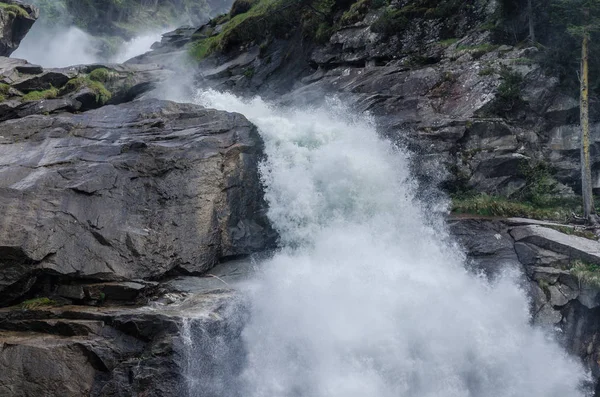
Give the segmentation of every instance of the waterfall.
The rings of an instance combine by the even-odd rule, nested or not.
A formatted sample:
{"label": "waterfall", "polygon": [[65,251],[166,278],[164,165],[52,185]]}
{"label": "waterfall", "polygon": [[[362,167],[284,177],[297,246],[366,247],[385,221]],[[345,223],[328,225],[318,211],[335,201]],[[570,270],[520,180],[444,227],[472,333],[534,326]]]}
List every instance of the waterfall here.
{"label": "waterfall", "polygon": [[247,291],[251,313],[242,335],[247,355],[241,378],[241,395],[256,397],[518,397],[585,397],[582,385],[588,378],[580,362],[566,354],[545,331],[531,326],[526,293],[520,288],[515,275],[508,272],[492,282],[464,270],[465,255],[451,240],[442,221],[433,223],[423,204],[417,201],[407,154],[379,136],[372,121],[366,115],[356,115],[333,98],[316,107],[278,108],[257,98],[245,101],[230,94],[202,90],[195,102],[214,108],[242,113],[257,126],[265,143],[267,159],[260,167],[271,221],[281,236],[281,249],[265,263],[252,288]]}

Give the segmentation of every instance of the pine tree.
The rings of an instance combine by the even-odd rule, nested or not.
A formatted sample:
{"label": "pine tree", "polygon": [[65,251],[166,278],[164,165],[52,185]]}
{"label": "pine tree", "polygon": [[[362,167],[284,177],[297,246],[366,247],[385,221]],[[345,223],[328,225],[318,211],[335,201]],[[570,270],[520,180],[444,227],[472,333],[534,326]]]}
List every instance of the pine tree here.
{"label": "pine tree", "polygon": [[589,48],[592,35],[600,30],[600,0],[553,0],[553,13],[567,28],[568,33],[580,39],[581,43],[580,88],[580,116],[581,138],[581,163],[582,189],[584,216],[590,223],[597,224],[597,218],[593,203],[590,149],[589,106]]}

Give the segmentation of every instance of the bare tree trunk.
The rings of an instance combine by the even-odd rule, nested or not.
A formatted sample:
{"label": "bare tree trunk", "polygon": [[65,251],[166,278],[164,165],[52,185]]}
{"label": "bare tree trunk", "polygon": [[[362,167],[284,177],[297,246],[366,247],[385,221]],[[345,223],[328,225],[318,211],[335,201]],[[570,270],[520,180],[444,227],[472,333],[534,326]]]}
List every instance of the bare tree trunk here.
{"label": "bare tree trunk", "polygon": [[536,43],[535,30],[535,25],[534,27],[535,21],[534,17],[533,4],[533,0],[528,0],[528,13],[529,35],[529,39],[532,45]]}
{"label": "bare tree trunk", "polygon": [[588,77],[589,71],[588,67],[589,45],[589,34],[586,28],[584,31],[582,45],[580,100],[581,147],[581,160],[582,182],[583,209],[585,218],[592,223],[596,223],[595,209],[593,203],[591,172],[590,145],[589,110],[589,84]]}

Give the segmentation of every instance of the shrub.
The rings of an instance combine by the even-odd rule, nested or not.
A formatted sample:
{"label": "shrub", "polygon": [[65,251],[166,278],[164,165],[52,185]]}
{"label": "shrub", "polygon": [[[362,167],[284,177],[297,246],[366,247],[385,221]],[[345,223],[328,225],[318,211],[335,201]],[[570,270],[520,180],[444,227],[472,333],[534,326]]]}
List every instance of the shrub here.
{"label": "shrub", "polygon": [[351,25],[356,23],[362,20],[368,12],[372,2],[371,0],[359,0],[351,5],[351,7],[345,12],[343,14],[340,20],[340,24],[343,26]]}
{"label": "shrub", "polygon": [[558,191],[557,182],[552,175],[552,168],[548,163],[540,161],[523,161],[519,166],[519,171],[525,179],[526,183],[525,187],[521,190],[520,195],[521,199],[526,200],[536,206],[547,206],[552,205],[557,198]]}

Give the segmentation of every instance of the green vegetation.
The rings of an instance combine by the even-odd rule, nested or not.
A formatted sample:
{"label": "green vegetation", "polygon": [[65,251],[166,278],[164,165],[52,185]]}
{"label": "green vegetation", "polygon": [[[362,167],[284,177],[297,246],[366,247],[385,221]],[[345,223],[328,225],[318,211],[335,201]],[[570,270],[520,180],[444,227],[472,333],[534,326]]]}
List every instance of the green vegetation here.
{"label": "green vegetation", "polygon": [[534,219],[565,221],[570,217],[572,210],[568,205],[562,205],[558,202],[555,206],[549,207],[537,207],[530,203],[526,202],[521,202],[503,197],[492,196],[483,193],[476,195],[458,195],[453,197],[452,212],[459,214],[470,214],[484,216],[513,217],[524,217]]}
{"label": "green vegetation", "polygon": [[457,38],[448,38],[450,39],[443,40],[437,43],[443,47],[448,47],[453,44],[454,44],[460,40]]}
{"label": "green vegetation", "polygon": [[525,104],[521,97],[521,86],[523,81],[523,77],[520,74],[513,71],[506,67],[502,67],[499,73],[502,81],[498,88],[498,94],[490,110],[494,114],[502,116],[506,116],[517,107]]}
{"label": "green vegetation", "polygon": [[531,65],[536,62],[532,59],[528,58],[514,58],[516,59],[512,59],[511,62],[516,65]]}
{"label": "green vegetation", "polygon": [[519,199],[529,202],[537,207],[546,207],[555,205],[559,193],[557,188],[558,184],[552,175],[554,171],[548,162],[540,161],[533,161],[523,160],[519,166],[519,172],[526,182],[525,186],[519,193]]}
{"label": "green vegetation", "polygon": [[6,12],[13,17],[13,18],[18,16],[20,17],[29,18],[29,15],[27,11],[23,8],[17,5],[13,4],[0,3],[0,9],[1,9]]}
{"label": "green vegetation", "polygon": [[46,99],[52,99],[57,97],[59,92],[57,88],[51,87],[51,88],[46,90],[40,91],[32,91],[24,95],[23,98],[24,101],[34,101]]}
{"label": "green vegetation", "polygon": [[574,227],[565,226],[561,225],[548,225],[547,227],[568,235],[571,235],[597,241],[598,237],[592,232],[587,230],[581,229]]}
{"label": "green vegetation", "polygon": [[255,72],[255,69],[252,67],[247,67],[249,68],[245,69],[244,73],[243,73],[246,78],[250,79],[254,76]]}
{"label": "green vegetation", "polygon": [[[350,8],[342,14],[342,16],[339,23],[343,26],[351,25],[356,23],[362,20],[370,9],[372,4],[372,0],[358,0],[350,6]],[[380,5],[383,6],[383,4]]]}
{"label": "green vegetation", "polygon": [[459,46],[455,49],[458,51],[465,51],[470,53],[475,59],[479,58],[487,53],[488,53],[497,49],[498,45],[486,43],[478,45],[472,46]]}
{"label": "green vegetation", "polygon": [[[222,28],[220,32],[209,37],[201,37],[189,44],[189,53],[195,60],[201,60],[216,50],[226,52],[236,47],[268,42],[272,39],[288,37],[295,30],[300,28],[305,36],[309,36],[318,41],[324,41],[328,39],[333,31],[333,15],[336,4],[334,0],[317,0],[298,2],[293,2],[289,0],[259,0],[241,3],[235,12],[218,17],[209,23],[212,27],[221,24]],[[250,7],[246,12],[240,12],[247,9],[248,3]]]}
{"label": "green vegetation", "polygon": [[89,73],[89,79],[93,80],[93,81],[105,83],[115,79],[116,75],[116,73],[112,72],[108,69],[104,68],[98,68]]}
{"label": "green vegetation", "polygon": [[4,83],[0,83],[0,102],[1,102],[7,99],[9,95],[10,85]]}
{"label": "green vegetation", "polygon": [[220,17],[225,23],[223,29],[219,34],[193,42],[190,48],[190,53],[194,58],[199,60],[204,58],[215,50],[226,51],[236,45],[247,44],[264,39],[272,29],[277,28],[282,22],[277,11],[280,2],[277,0],[261,0],[252,6],[248,11],[234,15],[230,14],[228,18]]}
{"label": "green vegetation", "polygon": [[371,30],[376,33],[380,33],[386,35],[392,35],[400,32],[404,30],[409,25],[409,20],[406,15],[402,10],[396,10],[386,9],[382,14],[371,26]]}
{"label": "green vegetation", "polygon": [[69,80],[65,86],[61,90],[61,94],[69,93],[70,92],[75,91],[83,87],[87,87],[95,94],[97,103],[103,105],[107,103],[112,97],[112,93],[99,81],[92,80],[90,75],[85,75]]}
{"label": "green vegetation", "polygon": [[572,265],[570,272],[581,282],[600,289],[600,266],[596,264],[587,263],[580,260],[576,260]]}
{"label": "green vegetation", "polygon": [[480,70],[478,74],[480,75],[478,76],[487,76],[492,75],[496,73],[496,70],[492,67],[485,67]]}
{"label": "green vegetation", "polygon": [[24,301],[19,305],[22,309],[27,310],[32,310],[40,307],[53,306],[57,305],[57,302],[53,300],[46,297],[42,297],[40,298],[36,298]]}

